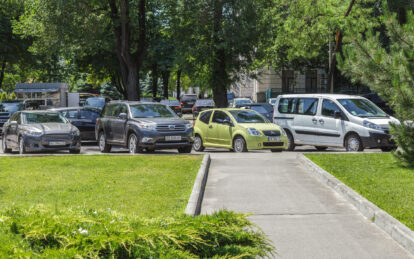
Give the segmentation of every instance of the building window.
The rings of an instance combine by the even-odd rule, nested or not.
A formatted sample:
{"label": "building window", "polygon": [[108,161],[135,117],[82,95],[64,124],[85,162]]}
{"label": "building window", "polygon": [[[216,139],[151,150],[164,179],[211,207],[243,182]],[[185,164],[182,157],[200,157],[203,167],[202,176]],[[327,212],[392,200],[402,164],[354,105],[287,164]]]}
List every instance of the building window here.
{"label": "building window", "polygon": [[282,73],[282,89],[283,93],[294,93],[295,91],[295,82],[294,71],[292,70],[283,70]]}
{"label": "building window", "polygon": [[305,85],[305,89],[306,93],[317,93],[318,89],[317,82],[317,71],[315,70],[308,70],[305,75],[306,81]]}

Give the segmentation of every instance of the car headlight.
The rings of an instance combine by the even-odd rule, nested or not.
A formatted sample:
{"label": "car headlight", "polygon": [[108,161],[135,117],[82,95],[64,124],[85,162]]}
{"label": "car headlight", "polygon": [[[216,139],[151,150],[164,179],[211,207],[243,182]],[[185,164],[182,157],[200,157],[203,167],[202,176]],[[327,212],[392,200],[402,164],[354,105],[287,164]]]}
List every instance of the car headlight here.
{"label": "car headlight", "polygon": [[287,134],[283,128],[280,128],[280,129],[282,136],[287,136]]}
{"label": "car headlight", "polygon": [[73,131],[72,130],[71,135],[76,136],[80,136],[80,131],[77,129]]}
{"label": "car headlight", "polygon": [[261,134],[259,131],[254,128],[247,128],[247,132],[248,131],[250,135],[255,136],[260,136]]}
{"label": "car headlight", "polygon": [[24,134],[28,136],[36,136],[34,137],[38,136],[41,136],[43,133],[39,131],[28,130],[24,130]]}
{"label": "car headlight", "polygon": [[154,123],[138,123],[138,127],[140,127],[142,129],[153,131],[156,129],[156,124]]}
{"label": "car headlight", "polygon": [[383,131],[383,129],[378,125],[374,123],[370,122],[366,120],[363,121],[363,126],[369,128],[381,131]]}
{"label": "car headlight", "polygon": [[186,124],[185,125],[186,130],[192,129],[193,127],[194,126],[190,123]]}

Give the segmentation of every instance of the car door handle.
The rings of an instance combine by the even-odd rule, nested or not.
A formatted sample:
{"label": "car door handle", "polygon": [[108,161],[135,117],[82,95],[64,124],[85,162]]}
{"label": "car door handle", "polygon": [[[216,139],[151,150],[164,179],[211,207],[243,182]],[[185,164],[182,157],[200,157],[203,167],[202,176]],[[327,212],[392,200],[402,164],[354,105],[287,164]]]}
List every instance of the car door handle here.
{"label": "car door handle", "polygon": [[314,118],[311,120],[315,123],[317,123],[317,119],[315,118]]}
{"label": "car door handle", "polygon": [[210,124],[209,128],[212,129],[213,128]]}
{"label": "car door handle", "polygon": [[318,121],[322,124],[325,122],[323,121],[325,120],[321,119]]}

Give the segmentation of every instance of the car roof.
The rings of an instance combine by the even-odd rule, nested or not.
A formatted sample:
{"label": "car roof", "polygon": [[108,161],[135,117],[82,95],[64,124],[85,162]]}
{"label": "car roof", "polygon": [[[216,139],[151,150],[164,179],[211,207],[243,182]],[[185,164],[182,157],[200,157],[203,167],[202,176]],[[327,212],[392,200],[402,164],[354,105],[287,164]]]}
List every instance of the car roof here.
{"label": "car roof", "polygon": [[316,98],[322,97],[339,98],[363,98],[363,97],[355,95],[337,94],[281,94],[283,95],[279,95],[278,98],[287,98],[291,97],[294,98],[306,97],[311,98],[311,97]]}
{"label": "car roof", "polygon": [[23,110],[18,112],[27,113],[57,113],[57,111],[49,110]]}
{"label": "car roof", "polygon": [[98,108],[89,106],[82,106],[84,107],[79,106],[77,107],[69,107],[53,108],[47,110],[52,111],[56,111],[73,110],[86,110],[101,111]]}
{"label": "car roof", "polygon": [[161,103],[155,102],[150,102],[134,101],[118,100],[114,100],[116,101],[111,101],[107,103],[107,105],[112,104],[126,104],[130,105],[139,104],[155,104],[162,105]]}

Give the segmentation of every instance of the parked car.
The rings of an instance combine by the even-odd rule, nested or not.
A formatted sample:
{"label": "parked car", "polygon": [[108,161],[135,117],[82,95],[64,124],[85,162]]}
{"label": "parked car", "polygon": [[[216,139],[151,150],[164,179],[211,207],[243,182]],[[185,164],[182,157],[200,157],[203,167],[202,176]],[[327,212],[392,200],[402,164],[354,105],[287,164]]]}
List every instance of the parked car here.
{"label": "parked car", "polygon": [[193,107],[193,116],[196,117],[197,117],[200,112],[204,110],[215,108],[215,104],[213,100],[211,99],[200,99],[196,101]]}
{"label": "parked car", "polygon": [[194,130],[194,143],[193,148],[197,151],[203,151],[205,147],[227,148],[236,152],[245,152],[249,150],[269,149],[273,152],[280,152],[287,147],[287,137],[279,126],[269,122],[262,116],[258,113],[252,110],[242,109],[212,109],[200,113],[195,123]]}
{"label": "parked car", "polygon": [[227,99],[229,103],[233,101],[235,97],[235,94],[230,92],[231,93],[227,93]]}
{"label": "parked car", "polygon": [[169,106],[180,118],[182,115],[182,108],[180,102],[177,100],[161,100],[161,102],[159,103]]}
{"label": "parked car", "polygon": [[25,99],[23,102],[24,106],[24,110],[45,110],[51,107],[53,107],[53,101],[50,99]]}
{"label": "parked car", "polygon": [[2,133],[2,129],[5,122],[16,112],[24,109],[24,105],[22,102],[18,101],[2,101],[4,102],[0,102],[0,136]]}
{"label": "parked car", "polygon": [[229,104],[229,108],[239,108],[243,105],[249,104],[253,103],[251,99],[247,98],[236,98],[231,102]]}
{"label": "parked car", "polygon": [[102,110],[106,103],[107,103],[112,100],[111,99],[107,97],[89,97],[91,98],[87,98],[83,106],[86,107],[90,107],[95,108],[101,110]]}
{"label": "parked car", "polygon": [[288,136],[289,141],[288,150],[292,150],[299,145],[313,145],[319,150],[324,150],[328,147],[345,147],[347,151],[362,151],[366,148],[379,148],[386,152],[397,148],[396,144],[391,138],[389,133],[390,123],[399,124],[398,120],[388,115],[370,101],[363,97],[347,95],[319,94],[296,94],[294,95],[280,95],[276,103],[274,111],[274,122],[284,128]]}
{"label": "parked car", "polygon": [[253,103],[251,104],[241,105],[241,107],[250,109],[255,111],[259,113],[266,118],[271,122],[273,122],[273,107],[271,104],[265,103]]}
{"label": "parked car", "polygon": [[98,97],[98,95],[97,94],[85,93],[79,93],[79,106],[84,106],[87,99],[87,98]]}
{"label": "parked car", "polygon": [[168,106],[157,103],[146,103],[138,102],[119,101],[115,102],[111,102],[105,106],[102,115],[97,121],[95,132],[101,152],[110,152],[112,146],[120,146],[127,147],[130,153],[136,153],[141,152],[145,149],[147,151],[153,151],[157,149],[177,149],[181,153],[190,153],[192,148],[193,138],[193,125],[185,120],[178,117]]}
{"label": "parked car", "polygon": [[51,109],[54,111],[58,112],[72,123],[72,125],[76,126],[80,131],[81,141],[96,141],[95,134],[95,127],[96,121],[100,116],[101,111],[95,108],[89,107],[68,107],[64,108]]}
{"label": "parked car", "polygon": [[196,101],[197,99],[198,101],[198,96],[194,94],[185,94],[187,95],[183,95],[181,99],[181,103],[182,111],[183,113],[188,112],[192,112],[193,107]]}
{"label": "parked car", "polygon": [[277,99],[278,98],[269,98],[268,101],[269,104],[274,105],[276,103]]}
{"label": "parked car", "polygon": [[57,112],[49,111],[18,111],[12,115],[8,121],[3,125],[2,148],[3,153],[9,153],[14,149],[18,149],[20,154],[32,151],[45,151],[68,150],[72,153],[80,153],[81,146],[80,137],[80,131],[65,118]]}

